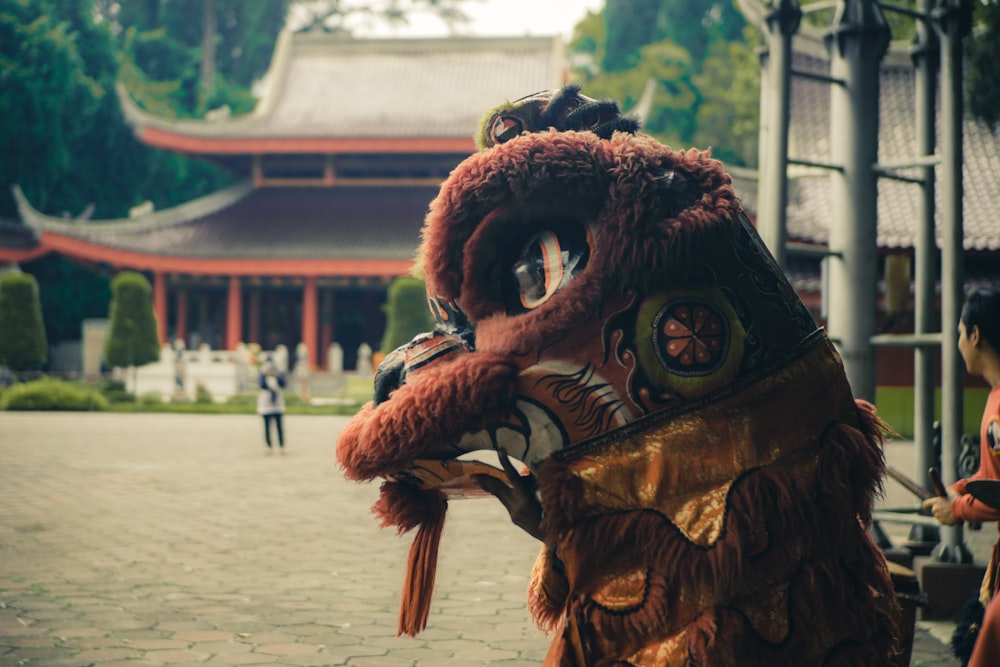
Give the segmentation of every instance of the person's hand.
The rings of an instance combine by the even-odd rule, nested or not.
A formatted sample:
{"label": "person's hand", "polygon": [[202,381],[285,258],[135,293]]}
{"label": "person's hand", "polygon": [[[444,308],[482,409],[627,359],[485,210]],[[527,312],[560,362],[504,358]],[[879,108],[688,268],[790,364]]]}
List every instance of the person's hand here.
{"label": "person's hand", "polygon": [[512,464],[505,449],[497,449],[499,459],[510,485],[497,478],[483,474],[472,475],[472,479],[479,487],[497,497],[510,514],[513,523],[537,539],[544,541],[545,533],[541,527],[542,515],[542,507],[536,496],[536,485],[533,475],[520,475]]}
{"label": "person's hand", "polygon": [[947,526],[952,526],[960,523],[960,520],[954,516],[952,508],[952,502],[958,496],[949,489],[948,497],[938,496],[924,500],[922,506],[924,510],[929,510],[940,523]]}

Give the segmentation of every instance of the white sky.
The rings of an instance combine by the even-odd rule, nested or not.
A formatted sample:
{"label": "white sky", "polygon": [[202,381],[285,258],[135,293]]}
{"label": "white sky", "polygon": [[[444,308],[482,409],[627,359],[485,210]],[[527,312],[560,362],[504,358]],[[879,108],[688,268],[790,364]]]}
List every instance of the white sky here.
{"label": "white sky", "polygon": [[[549,35],[560,34],[567,40],[571,37],[573,27],[585,16],[587,11],[597,11],[603,8],[605,0],[466,0],[461,6],[463,11],[472,18],[472,23],[461,30],[461,34],[482,35]],[[378,28],[374,30],[357,30],[357,36],[443,36],[448,34],[446,28],[440,20],[430,15],[414,14],[409,19],[410,26],[401,28]]]}

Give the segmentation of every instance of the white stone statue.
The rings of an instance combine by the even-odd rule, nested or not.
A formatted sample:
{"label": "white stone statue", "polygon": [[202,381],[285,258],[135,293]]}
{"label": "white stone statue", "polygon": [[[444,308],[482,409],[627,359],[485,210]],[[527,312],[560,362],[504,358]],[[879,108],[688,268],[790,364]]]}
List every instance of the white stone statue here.
{"label": "white stone statue", "polygon": [[278,372],[287,374],[289,367],[289,353],[287,347],[283,344],[278,344],[275,348],[274,352],[272,356],[272,360]]}
{"label": "white stone statue", "polygon": [[357,365],[356,370],[358,375],[369,375],[373,372],[372,365],[372,347],[366,343],[362,343],[358,348],[357,355]]}
{"label": "white stone statue", "polygon": [[185,355],[185,344],[183,339],[178,338],[174,340],[173,347],[174,388],[173,397],[176,399],[182,399],[186,397],[186,385],[187,365]]}
{"label": "white stone statue", "polygon": [[308,347],[304,342],[300,342],[295,348],[296,360],[294,371],[295,380],[298,396],[304,400],[308,400],[310,391],[309,384],[309,376],[310,372],[308,356]]}
{"label": "white stone statue", "polygon": [[344,356],[343,349],[339,343],[334,342],[328,347],[327,360],[327,370],[338,374],[343,372],[344,368]]}

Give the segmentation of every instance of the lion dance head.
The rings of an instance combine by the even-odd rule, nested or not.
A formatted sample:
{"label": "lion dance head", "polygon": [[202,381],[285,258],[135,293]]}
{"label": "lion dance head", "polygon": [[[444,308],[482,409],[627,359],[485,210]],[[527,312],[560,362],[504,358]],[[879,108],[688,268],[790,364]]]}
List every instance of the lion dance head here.
{"label": "lion dance head", "polygon": [[569,87],[504,105],[489,113],[477,141],[481,150],[461,163],[445,181],[427,216],[418,258],[436,328],[386,356],[376,376],[376,396],[348,425],[337,440],[337,457],[351,480],[385,479],[375,510],[386,524],[419,529],[412,551],[399,631],[414,634],[426,624],[437,543],[448,497],[469,471],[457,458],[474,450],[502,449],[528,466],[544,513],[544,547],[532,575],[528,603],[539,625],[555,634],[545,665],[885,665],[892,650],[894,598],[884,561],[865,530],[884,469],[881,425],[871,405],[854,399],[832,342],[815,323],[760,240],[719,162],[700,150],[674,151],[646,135],[611,102],[590,100]]}

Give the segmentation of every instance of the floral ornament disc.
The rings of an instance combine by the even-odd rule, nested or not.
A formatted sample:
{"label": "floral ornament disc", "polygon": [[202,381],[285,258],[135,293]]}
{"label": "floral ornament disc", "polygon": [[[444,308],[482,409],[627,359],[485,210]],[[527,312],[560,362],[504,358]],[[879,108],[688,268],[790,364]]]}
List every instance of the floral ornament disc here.
{"label": "floral ornament disc", "polygon": [[668,302],[658,312],[653,324],[655,351],[660,364],[670,372],[684,376],[705,376],[716,372],[725,360],[729,344],[729,334],[726,319],[714,306],[706,301],[691,299]]}

